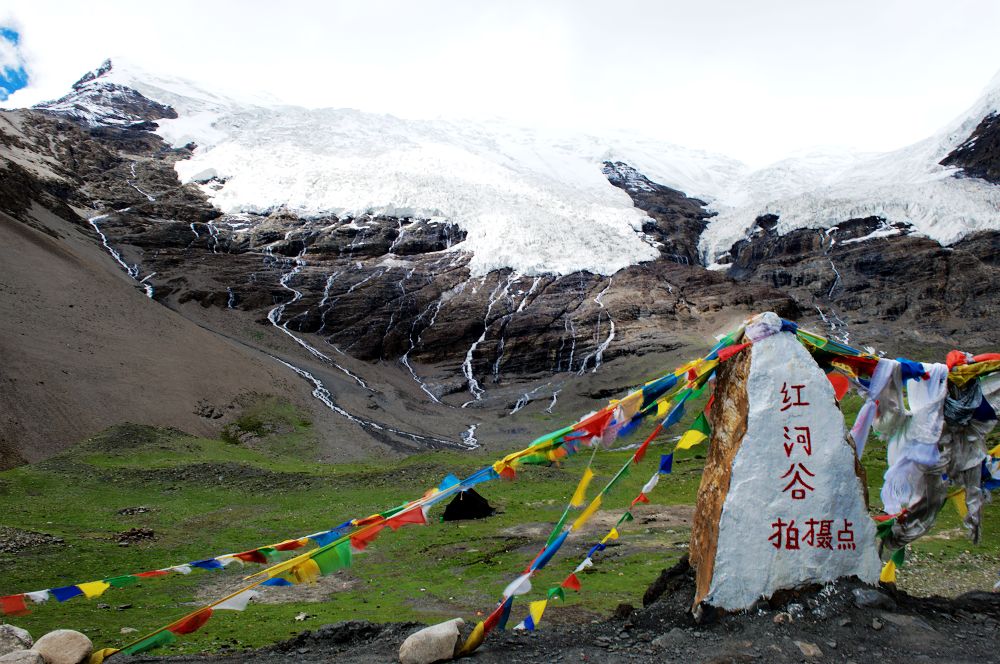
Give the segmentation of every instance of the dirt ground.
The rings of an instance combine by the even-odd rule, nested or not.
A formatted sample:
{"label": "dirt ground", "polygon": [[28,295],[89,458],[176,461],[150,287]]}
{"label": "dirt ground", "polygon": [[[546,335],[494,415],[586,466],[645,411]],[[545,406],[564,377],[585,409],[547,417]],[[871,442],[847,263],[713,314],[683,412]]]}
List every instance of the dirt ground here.
{"label": "dirt ground", "polygon": [[[693,575],[685,560],[663,574],[646,593],[643,609],[622,605],[610,619],[544,626],[538,632],[494,631],[479,651],[465,661],[484,664],[563,662],[655,662],[676,661],[719,664],[745,662],[787,663],[809,661],[892,663],[948,662],[958,664],[997,661],[995,640],[1000,618],[1000,593],[970,593],[953,599],[912,597],[887,586],[877,590],[850,579],[759,603],[753,610],[733,615],[708,615],[699,625],[689,611],[694,589]],[[398,661],[398,647],[408,635],[422,626],[411,623],[378,624],[348,621],[306,632],[288,641],[269,648],[206,656],[119,658],[120,662],[148,662],[233,664],[239,662],[271,663],[336,661],[340,664]]]}

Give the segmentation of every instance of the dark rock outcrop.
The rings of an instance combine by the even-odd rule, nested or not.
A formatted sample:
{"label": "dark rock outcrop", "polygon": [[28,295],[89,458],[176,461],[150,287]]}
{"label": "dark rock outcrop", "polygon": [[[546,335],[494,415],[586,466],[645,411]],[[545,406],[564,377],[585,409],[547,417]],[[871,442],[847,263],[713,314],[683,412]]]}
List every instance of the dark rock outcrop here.
{"label": "dark rock outcrop", "polygon": [[940,162],[942,166],[949,166],[961,168],[964,175],[968,177],[979,178],[994,184],[1000,184],[1000,114],[993,113],[983,118],[970,137],[961,144]]}
{"label": "dark rock outcrop", "polygon": [[662,258],[687,265],[695,265],[699,263],[697,246],[700,236],[712,214],[705,209],[706,202],[688,196],[679,191],[654,182],[631,166],[621,161],[612,162],[604,161],[603,170],[610,183],[628,193],[636,207],[646,212],[653,220],[642,227],[644,232],[661,244],[660,249]]}

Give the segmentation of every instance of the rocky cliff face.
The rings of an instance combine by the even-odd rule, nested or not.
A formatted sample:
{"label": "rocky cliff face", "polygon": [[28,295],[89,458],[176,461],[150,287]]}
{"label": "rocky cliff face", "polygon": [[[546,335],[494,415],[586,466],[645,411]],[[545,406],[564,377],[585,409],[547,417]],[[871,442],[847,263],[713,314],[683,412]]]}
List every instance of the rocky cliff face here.
{"label": "rocky cliff face", "polygon": [[733,245],[728,273],[737,280],[761,282],[791,295],[804,312],[837,337],[848,342],[883,344],[897,353],[906,348],[938,348],[959,343],[978,348],[994,347],[999,340],[992,324],[1000,313],[1000,302],[995,295],[1000,284],[996,250],[1000,241],[1000,232],[976,233],[948,248],[912,233],[906,224],[889,224],[877,217],[850,220],[830,230],[801,229],[779,236],[774,230],[777,218],[770,215],[760,217],[748,238]]}

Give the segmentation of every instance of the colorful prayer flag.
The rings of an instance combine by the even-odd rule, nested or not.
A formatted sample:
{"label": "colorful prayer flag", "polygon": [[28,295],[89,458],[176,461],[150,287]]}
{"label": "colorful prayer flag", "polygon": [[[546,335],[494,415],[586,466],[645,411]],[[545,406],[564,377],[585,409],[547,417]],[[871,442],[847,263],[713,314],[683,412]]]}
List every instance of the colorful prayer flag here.
{"label": "colorful prayer flag", "polygon": [[19,616],[31,613],[27,607],[24,594],[19,594],[0,597],[0,613],[6,615]]}
{"label": "colorful prayer flag", "polygon": [[661,455],[661,460],[659,470],[658,472],[661,474],[670,474],[672,471],[673,453]]}
{"label": "colorful prayer flag", "polygon": [[241,592],[212,607],[215,610],[228,610],[243,611],[251,599],[257,595],[259,592],[251,588]]}
{"label": "colorful prayer flag", "polygon": [[571,530],[579,530],[593,515],[600,508],[602,500],[602,494],[598,494],[588,506],[573,523]]}
{"label": "colorful prayer flag", "polygon": [[675,449],[689,449],[707,439],[711,432],[710,426],[703,412],[696,419],[689,430],[685,433],[677,444]]}
{"label": "colorful prayer flag", "polygon": [[86,583],[78,584],[78,586],[88,600],[100,596],[111,586],[108,582],[102,581],[95,581]]}
{"label": "colorful prayer flag", "polygon": [[584,503],[586,491],[590,483],[594,476],[594,474],[590,467],[587,467],[571,499],[570,504],[574,507],[579,507]]}
{"label": "colorful prayer flag", "polygon": [[483,642],[485,638],[485,633],[484,624],[482,621],[477,624],[464,643],[458,653],[458,656],[466,656],[474,652]]}
{"label": "colorful prayer flag", "polygon": [[167,628],[172,633],[178,635],[190,634],[201,628],[211,617],[213,613],[213,608],[207,607],[197,612],[190,615],[175,623]]}
{"label": "colorful prayer flag", "polygon": [[121,653],[127,655],[139,654],[175,642],[177,639],[176,635],[167,630],[162,630],[128,647],[121,649]]}
{"label": "colorful prayer flag", "polygon": [[879,580],[883,583],[896,583],[896,564],[890,559],[885,565],[881,571]]}
{"label": "colorful prayer flag", "polygon": [[49,589],[51,593],[59,602],[63,602],[75,597],[83,594],[83,591],[76,585]]}
{"label": "colorful prayer flag", "polygon": [[570,573],[562,583],[562,587],[570,589],[577,591],[581,591],[581,584],[575,572],[574,573]]}

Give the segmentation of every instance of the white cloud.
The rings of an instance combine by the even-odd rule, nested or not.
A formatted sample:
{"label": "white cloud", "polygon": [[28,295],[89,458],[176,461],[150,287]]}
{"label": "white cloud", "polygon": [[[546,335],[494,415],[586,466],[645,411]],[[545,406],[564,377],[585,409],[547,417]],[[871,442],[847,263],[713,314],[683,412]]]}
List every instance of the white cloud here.
{"label": "white cloud", "polygon": [[686,2],[568,0],[488,2],[484,0],[275,2],[199,2],[176,0],[167,5],[130,2],[81,3],[8,0],[9,10],[22,24],[23,49],[34,74],[30,88],[13,95],[7,104],[25,105],[64,94],[74,80],[109,56],[123,54],[147,67],[222,86],[267,91],[289,102],[312,106],[352,107],[413,117],[442,115],[505,116],[522,123],[592,130],[631,129],[686,145],[723,152],[759,165],[817,143],[845,145],[864,150],[893,149],[927,136],[968,106],[1000,65],[1000,4],[985,1],[955,0],[946,7],[930,0],[872,2],[804,3],[797,0]]}

